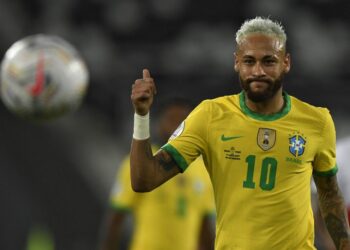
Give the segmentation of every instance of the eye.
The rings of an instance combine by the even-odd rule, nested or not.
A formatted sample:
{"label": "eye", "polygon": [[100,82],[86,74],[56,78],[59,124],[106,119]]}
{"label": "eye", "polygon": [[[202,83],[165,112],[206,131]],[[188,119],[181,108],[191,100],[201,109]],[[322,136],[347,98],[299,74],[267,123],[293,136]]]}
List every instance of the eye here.
{"label": "eye", "polygon": [[278,61],[272,58],[264,60],[264,64],[270,66],[275,65],[277,62]]}
{"label": "eye", "polygon": [[251,65],[254,64],[254,60],[249,58],[245,58],[244,60],[243,58],[243,63],[247,65]]}

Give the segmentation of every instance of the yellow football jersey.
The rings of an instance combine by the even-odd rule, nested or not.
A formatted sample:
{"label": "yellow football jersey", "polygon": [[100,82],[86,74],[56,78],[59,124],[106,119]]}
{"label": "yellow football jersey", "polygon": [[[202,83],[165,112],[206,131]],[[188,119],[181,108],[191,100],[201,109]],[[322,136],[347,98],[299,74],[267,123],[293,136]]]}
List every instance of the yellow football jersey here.
{"label": "yellow football jersey", "polygon": [[[204,216],[214,216],[215,212],[215,205],[210,180],[203,162],[200,158],[191,164],[191,170],[183,174],[178,175],[151,192],[147,193],[137,193],[132,190],[130,179],[130,162],[128,156],[124,161],[119,171],[115,187],[112,193],[111,204],[113,208],[121,210],[129,210],[133,213],[134,219],[134,231],[130,249],[135,250],[142,250],[146,249],[159,250],[196,250],[202,221]],[[153,146],[153,153],[157,149]]]}
{"label": "yellow football jersey", "polygon": [[216,249],[270,250],[292,249],[290,250],[314,249],[314,233],[313,216],[310,201],[310,183],[312,174],[327,175],[334,175],[337,171],[335,156],[335,128],[331,117],[327,109],[312,106],[284,93],[285,105],[281,112],[273,115],[262,115],[253,112],[245,105],[245,96],[243,92],[241,94],[221,97],[216,99],[203,101],[186,119],[176,131],[169,142],[161,148],[169,152],[183,170],[199,155],[202,154],[213,185],[217,211],[216,240]]}

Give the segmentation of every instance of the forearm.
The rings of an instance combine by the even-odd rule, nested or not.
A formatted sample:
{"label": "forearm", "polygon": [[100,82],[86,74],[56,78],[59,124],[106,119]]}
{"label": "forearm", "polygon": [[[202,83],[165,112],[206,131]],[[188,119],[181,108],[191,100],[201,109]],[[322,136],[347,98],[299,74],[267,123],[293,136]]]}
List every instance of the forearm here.
{"label": "forearm", "polygon": [[341,195],[337,194],[327,198],[327,196],[319,197],[321,213],[326,225],[328,231],[333,240],[335,245],[337,249],[344,249],[343,246],[350,246],[348,222],[346,212],[344,208],[344,204],[343,199]]}
{"label": "forearm", "polygon": [[328,231],[337,249],[350,249],[350,242],[348,221],[347,214],[344,203],[344,200],[336,182],[336,177],[333,177],[319,181],[318,182],[318,196],[321,214],[325,222]]}
{"label": "forearm", "polygon": [[151,146],[148,139],[146,140],[137,140],[133,139],[132,141],[130,155],[130,160],[131,182],[133,190],[137,192],[146,192],[151,190],[154,188],[152,183],[155,177],[155,158],[152,152]]}
{"label": "forearm", "polygon": [[134,191],[139,192],[147,192],[153,189],[152,181],[153,183],[155,176],[154,165],[155,167],[155,159],[154,159],[149,139],[150,138],[149,119],[149,112],[145,115],[141,116],[136,113],[134,115],[134,128],[133,137],[132,141],[130,154],[131,180],[132,187]]}
{"label": "forearm", "polygon": [[200,232],[199,239],[199,243],[198,250],[212,250],[214,249],[215,235],[215,229],[214,220],[212,216],[211,216],[208,215],[203,218],[202,225]]}
{"label": "forearm", "polygon": [[153,156],[149,140],[150,136],[149,125],[149,113],[151,105],[153,101],[153,95],[156,94],[156,90],[154,82],[148,70],[144,68],[143,73],[143,78],[136,80],[133,85],[131,97],[135,111],[134,118],[134,129],[130,155],[131,179],[132,189],[137,192],[147,192],[152,190],[180,172],[180,171],[173,159],[167,152],[160,150],[155,157]]}

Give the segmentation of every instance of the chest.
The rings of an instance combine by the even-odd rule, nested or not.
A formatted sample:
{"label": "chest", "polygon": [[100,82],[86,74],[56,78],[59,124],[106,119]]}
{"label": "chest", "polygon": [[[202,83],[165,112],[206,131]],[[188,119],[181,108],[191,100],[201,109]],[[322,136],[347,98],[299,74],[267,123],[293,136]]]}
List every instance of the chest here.
{"label": "chest", "polygon": [[257,172],[268,181],[270,179],[279,176],[279,178],[288,178],[295,174],[306,172],[310,173],[312,170],[312,166],[320,142],[319,137],[319,132],[307,123],[286,120],[282,121],[274,122],[255,121],[242,119],[230,119],[226,119],[224,123],[219,121],[212,123],[208,133],[209,148],[208,158],[209,166],[216,166],[212,171],[222,176],[241,175],[241,179],[249,179],[249,176]]}

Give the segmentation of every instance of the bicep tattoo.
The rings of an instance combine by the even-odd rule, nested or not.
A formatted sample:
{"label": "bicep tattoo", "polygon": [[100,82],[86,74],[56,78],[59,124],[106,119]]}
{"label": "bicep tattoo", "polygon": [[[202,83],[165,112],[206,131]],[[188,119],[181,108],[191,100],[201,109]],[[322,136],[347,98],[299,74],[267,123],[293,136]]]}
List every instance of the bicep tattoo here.
{"label": "bicep tattoo", "polygon": [[165,151],[161,150],[156,156],[157,162],[158,162],[160,167],[167,172],[175,169],[179,170],[179,168],[176,163],[173,159],[170,154],[169,154]]}

